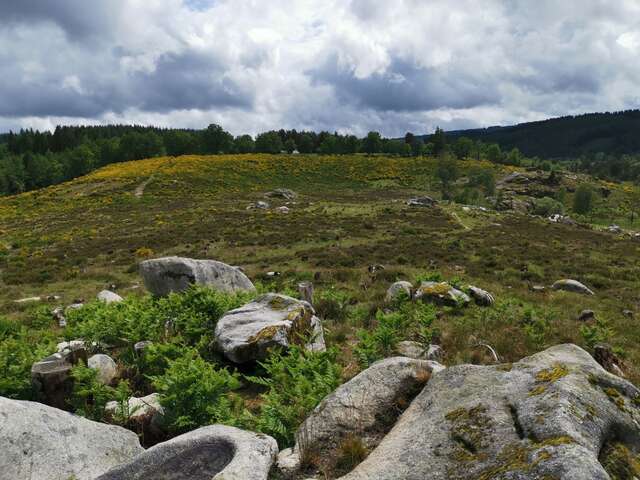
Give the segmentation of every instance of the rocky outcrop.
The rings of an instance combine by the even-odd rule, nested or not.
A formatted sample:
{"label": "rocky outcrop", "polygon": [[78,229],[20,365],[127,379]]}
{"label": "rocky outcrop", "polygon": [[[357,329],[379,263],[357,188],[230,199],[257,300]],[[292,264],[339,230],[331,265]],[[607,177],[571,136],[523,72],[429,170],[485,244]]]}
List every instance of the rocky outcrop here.
{"label": "rocky outcrop", "polygon": [[160,296],[166,295],[172,292],[180,292],[195,284],[204,285],[223,292],[255,291],[255,287],[245,274],[238,269],[218,261],[210,260],[197,260],[179,257],[166,257],[144,261],[140,263],[140,273],[143,279],[145,286],[153,295]]}
{"label": "rocky outcrop", "polygon": [[572,279],[563,279],[555,282],[552,286],[553,289],[558,290],[562,290],[570,292],[588,295],[596,295],[593,291],[586,286],[580,282]]}
{"label": "rocky outcrop", "polygon": [[15,480],[91,480],[115,466],[128,461],[143,451],[136,434],[120,427],[94,422],[42,404],[33,402],[10,400],[0,396],[0,478]]}
{"label": "rocky outcrop", "polygon": [[310,304],[284,295],[269,293],[243,306],[228,312],[218,321],[215,330],[215,339],[218,350],[233,362],[242,363],[266,358],[268,351],[273,348],[286,348],[292,344],[300,344],[308,339],[307,348],[316,351],[325,349],[321,323]]}
{"label": "rocky outcrop", "polygon": [[113,303],[117,303],[123,301],[123,298],[119,295],[109,290],[103,290],[97,294],[97,299],[104,302],[108,304]]}
{"label": "rocky outcrop", "polygon": [[113,469],[95,480],[266,480],[270,469],[278,452],[277,442],[267,435],[244,431],[237,428],[220,425],[213,425],[198,429],[152,447],[129,462]]}
{"label": "rocky outcrop", "polygon": [[413,398],[429,380],[432,374],[444,369],[439,363],[402,357],[392,357],[377,362],[327,396],[313,411],[296,432],[296,444],[294,449],[281,455],[279,462],[290,475],[300,457],[317,459],[317,467],[323,470],[332,469],[343,441],[348,438],[357,437],[368,448],[375,446],[383,435],[393,424],[402,410],[407,407]]}
{"label": "rocky outcrop", "polygon": [[468,295],[445,282],[424,281],[416,290],[414,297],[417,300],[434,303],[439,305],[456,306],[465,306],[469,304],[471,300]]}
{"label": "rocky outcrop", "polygon": [[385,299],[387,302],[391,302],[403,295],[408,299],[412,297],[413,286],[410,282],[406,281],[397,281],[391,285],[388,289],[386,293]]}
{"label": "rocky outcrop", "polygon": [[513,364],[490,366],[461,365],[449,368],[433,377],[374,451],[342,480],[396,480],[426,478],[433,480],[460,479],[532,479],[610,480],[603,466],[606,462],[603,458],[611,448],[636,453],[640,447],[640,391],[630,383],[606,372],[588,353],[574,345],[559,345]]}

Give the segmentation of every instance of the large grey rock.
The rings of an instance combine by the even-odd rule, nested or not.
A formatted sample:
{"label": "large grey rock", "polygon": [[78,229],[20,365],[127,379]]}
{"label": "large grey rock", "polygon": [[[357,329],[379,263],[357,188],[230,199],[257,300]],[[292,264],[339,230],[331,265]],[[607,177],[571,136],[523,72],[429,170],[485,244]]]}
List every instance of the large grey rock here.
{"label": "large grey rock", "polygon": [[331,469],[340,449],[341,444],[346,438],[357,437],[368,448],[375,446],[383,435],[393,424],[402,410],[407,407],[416,394],[422,389],[433,373],[443,370],[443,366],[435,362],[404,357],[391,357],[375,363],[327,396],[312,412],[296,432],[296,444],[292,452],[279,460],[291,471],[295,457],[316,459],[319,470]]}
{"label": "large grey rock", "polygon": [[245,274],[236,268],[215,260],[197,260],[179,257],[167,257],[147,260],[140,263],[140,273],[143,279],[145,286],[153,295],[160,296],[166,295],[172,292],[179,292],[183,291],[193,284],[204,285],[223,292],[255,291],[255,287]]}
{"label": "large grey rock", "polygon": [[97,354],[92,356],[88,359],[87,366],[97,371],[97,380],[104,385],[110,385],[117,376],[117,366],[115,361],[109,356],[105,354]]}
{"label": "large grey rock", "polygon": [[555,282],[552,286],[553,289],[558,290],[562,290],[570,292],[583,294],[588,295],[596,295],[593,291],[586,286],[580,282],[572,279],[563,279]]}
{"label": "large grey rock", "polygon": [[123,299],[120,295],[119,295],[109,290],[103,290],[97,294],[97,299],[104,302],[108,304],[113,303],[118,303],[124,300]]}
{"label": "large grey rock", "polygon": [[441,305],[454,306],[465,306],[469,304],[471,300],[468,295],[445,282],[423,281],[414,294],[414,299]]}
{"label": "large grey rock", "polygon": [[638,408],[640,393],[632,384],[607,372],[585,351],[574,345],[559,345],[513,364],[490,366],[461,365],[449,368],[434,376],[374,451],[342,480],[410,480],[482,479],[523,480],[532,479],[610,480],[599,460],[599,454],[613,443],[621,442],[634,453],[640,448],[640,412]]}
{"label": "large grey rock", "polygon": [[66,480],[72,478],[78,480],[91,480],[115,466],[128,461],[143,451],[136,434],[120,427],[94,422],[36,402],[17,401],[0,397],[0,478],[10,480]]}
{"label": "large grey rock", "polygon": [[407,299],[410,299],[412,295],[413,286],[410,282],[406,281],[397,281],[391,285],[388,289],[386,293],[385,300],[389,302],[393,301],[398,298],[402,295],[405,295]]}
{"label": "large grey rock", "polygon": [[213,425],[198,429],[152,447],[128,463],[115,468],[95,480],[265,480],[278,452],[277,442],[267,435],[254,433],[223,425]]}
{"label": "large grey rock", "polygon": [[238,363],[265,359],[270,348],[286,348],[293,344],[299,344],[306,338],[310,338],[307,348],[317,351],[325,349],[321,323],[310,304],[284,295],[269,293],[243,306],[228,312],[218,321],[215,330],[215,339],[217,347],[231,361]]}

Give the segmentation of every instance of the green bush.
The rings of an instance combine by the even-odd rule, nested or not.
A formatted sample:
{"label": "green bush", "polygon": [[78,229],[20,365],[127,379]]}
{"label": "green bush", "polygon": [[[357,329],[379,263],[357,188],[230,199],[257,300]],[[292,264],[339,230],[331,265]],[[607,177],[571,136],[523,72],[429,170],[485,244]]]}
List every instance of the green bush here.
{"label": "green bush", "polygon": [[376,315],[376,326],[372,329],[362,329],[358,331],[359,341],[355,349],[355,353],[363,367],[367,367],[376,361],[392,355],[398,342],[405,340],[418,340],[427,346],[433,337],[432,324],[435,319],[436,310],[433,305],[420,303],[406,303],[400,306],[400,310],[388,313],[378,311]]}
{"label": "green bush", "polygon": [[348,307],[352,297],[346,292],[332,288],[328,289],[322,290],[315,295],[314,307],[319,317],[338,322],[344,321],[348,314]]}
{"label": "green bush", "polygon": [[337,388],[341,382],[341,366],[336,362],[338,351],[332,348],[324,352],[309,352],[302,348],[294,346],[287,352],[273,352],[266,361],[260,364],[267,371],[264,377],[247,377],[248,381],[267,387],[267,392],[260,396],[263,401],[258,416],[248,415],[247,421],[252,428],[275,437],[282,449],[293,444],[295,431],[301,423],[322,399]]}
{"label": "green bush", "polygon": [[75,413],[84,417],[97,421],[102,421],[104,418],[106,403],[114,398],[115,393],[114,389],[99,382],[97,378],[98,371],[88,367],[82,362],[79,363],[71,369],[71,376],[73,380],[73,389],[69,401]]}
{"label": "green bush", "polygon": [[598,318],[593,325],[582,325],[580,328],[580,333],[587,347],[591,349],[598,343],[606,343],[610,340],[614,333],[608,321]]}
{"label": "green bush", "polygon": [[38,331],[29,331],[13,321],[5,320],[0,323],[0,395],[8,398],[28,400],[34,399],[31,384],[31,368],[33,363],[45,357],[54,351],[54,344],[51,333]]}
{"label": "green bush", "polygon": [[550,197],[544,197],[536,200],[534,205],[533,214],[546,217],[550,216],[554,214],[562,214],[564,209],[563,205],[558,201]]}
{"label": "green bush", "polygon": [[121,302],[109,304],[98,301],[93,302],[80,309],[71,311],[68,316],[68,326],[64,334],[69,338],[82,338],[88,341],[118,346],[132,345],[141,340],[164,341],[169,337],[180,336],[190,345],[197,345],[203,353],[209,347],[217,321],[226,311],[241,305],[250,299],[249,294],[225,294],[205,287],[195,286],[182,293],[175,293],[163,298],[156,299],[150,296],[140,297],[130,297]]}
{"label": "green bush", "polygon": [[165,411],[164,419],[169,433],[180,434],[198,427],[215,423],[235,424],[237,415],[234,411],[234,406],[229,393],[241,386],[237,374],[231,373],[225,368],[218,368],[201,357],[195,349],[189,349],[182,357],[168,361],[168,366],[164,374],[153,377],[153,384],[161,395],[161,403]]}

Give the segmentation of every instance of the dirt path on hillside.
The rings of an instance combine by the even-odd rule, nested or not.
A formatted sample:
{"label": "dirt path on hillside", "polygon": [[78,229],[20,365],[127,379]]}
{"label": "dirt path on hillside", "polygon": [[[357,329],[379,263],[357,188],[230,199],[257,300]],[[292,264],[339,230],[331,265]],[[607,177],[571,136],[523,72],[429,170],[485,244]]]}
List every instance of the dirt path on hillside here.
{"label": "dirt path on hillside", "polygon": [[135,197],[139,198],[143,196],[145,188],[153,179],[155,174],[153,174],[143,182],[137,186],[134,192]]}

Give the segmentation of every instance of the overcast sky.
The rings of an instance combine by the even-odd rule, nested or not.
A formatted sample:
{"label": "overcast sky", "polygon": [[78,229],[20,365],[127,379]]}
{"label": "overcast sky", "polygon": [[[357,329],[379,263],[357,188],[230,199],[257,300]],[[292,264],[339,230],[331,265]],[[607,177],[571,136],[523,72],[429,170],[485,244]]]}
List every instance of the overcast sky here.
{"label": "overcast sky", "polygon": [[46,129],[62,123],[133,123],[200,128],[216,122],[235,134],[258,132],[275,128],[326,130],[363,134],[374,129],[388,136],[429,132],[437,125],[447,129],[506,124],[574,113],[635,108],[640,107],[640,0],[211,0],[0,0],[0,132],[23,127]]}

